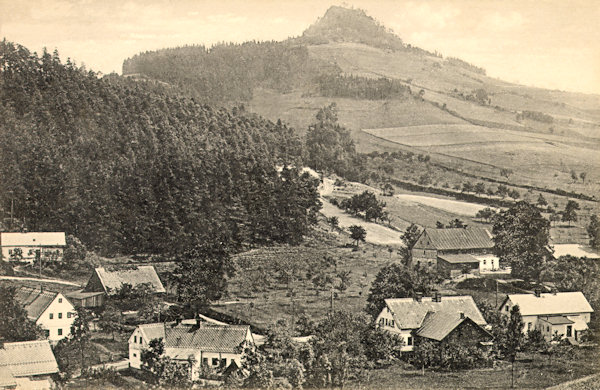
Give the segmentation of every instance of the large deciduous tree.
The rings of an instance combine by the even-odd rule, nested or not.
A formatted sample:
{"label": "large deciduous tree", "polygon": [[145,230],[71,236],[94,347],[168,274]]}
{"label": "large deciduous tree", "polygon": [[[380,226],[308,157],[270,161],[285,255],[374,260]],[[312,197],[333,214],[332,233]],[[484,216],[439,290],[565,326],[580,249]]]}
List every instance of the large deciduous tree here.
{"label": "large deciduous tree", "polygon": [[587,231],[590,238],[590,246],[596,249],[600,248],[600,219],[595,214],[590,217],[590,221],[587,227]]}
{"label": "large deciduous tree", "polygon": [[173,274],[173,278],[176,283],[179,300],[189,305],[197,314],[201,308],[206,306],[212,301],[220,298],[227,289],[227,278],[233,276],[234,272],[234,268],[228,250],[219,241],[212,243],[205,243],[184,251],[184,252],[177,256],[177,264]]}
{"label": "large deciduous tree", "polygon": [[577,213],[576,211],[580,209],[579,205],[576,201],[572,200],[568,200],[567,205],[566,203],[565,209],[562,215],[562,221],[567,222],[571,225],[571,222],[573,222],[577,221]]}
{"label": "large deciduous tree", "polygon": [[0,313],[3,313],[0,317],[0,339],[7,342],[11,342],[35,340],[42,337],[43,333],[41,328],[28,318],[27,313],[23,306],[16,300],[16,290],[12,287],[6,287],[0,286]]}
{"label": "large deciduous tree", "polygon": [[411,297],[416,293],[429,294],[434,288],[438,276],[436,272],[426,268],[417,267],[412,269],[407,266],[396,264],[392,264],[382,268],[378,273],[371,287],[367,301],[366,311],[374,318],[378,315],[385,306],[385,299]]}
{"label": "large deciduous tree", "polygon": [[542,269],[550,250],[548,246],[549,236],[549,221],[544,218],[537,208],[527,202],[521,201],[510,208],[497,214],[494,218],[493,232],[494,236],[494,253],[499,257],[501,262],[509,263],[512,268],[512,275],[529,280],[538,280]]}

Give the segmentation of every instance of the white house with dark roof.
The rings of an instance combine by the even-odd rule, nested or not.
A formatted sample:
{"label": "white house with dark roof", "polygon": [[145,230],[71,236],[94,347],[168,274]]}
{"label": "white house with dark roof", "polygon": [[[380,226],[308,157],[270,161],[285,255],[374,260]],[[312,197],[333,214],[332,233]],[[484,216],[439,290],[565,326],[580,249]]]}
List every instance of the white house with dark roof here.
{"label": "white house with dark roof", "polygon": [[2,260],[7,261],[21,261],[34,262],[36,255],[36,251],[40,249],[44,261],[61,261],[63,256],[63,251],[66,246],[66,237],[64,232],[29,232],[25,233],[19,232],[2,232],[0,235],[0,243]]}
{"label": "white house with dark roof", "polygon": [[190,375],[193,380],[198,379],[201,371],[201,366],[226,369],[235,361],[236,367],[241,367],[245,347],[256,345],[249,326],[227,325],[220,325],[210,324],[196,320],[187,320],[180,322],[144,324],[137,327],[129,339],[129,357],[130,367],[141,369],[141,352],[148,347],[151,340],[163,338],[166,356],[178,362],[185,363],[192,362]]}
{"label": "white house with dark roof", "polygon": [[388,331],[401,337],[405,343],[401,351],[412,351],[415,344],[415,338],[424,338],[440,342],[453,338],[465,339],[465,335],[469,335],[465,341],[484,344],[490,342],[493,337],[483,328],[487,324],[471,296],[442,296],[436,293],[434,297],[422,297],[418,295],[414,298],[397,298],[384,300],[386,305],[376,319],[377,325],[383,330]]}
{"label": "white house with dark roof", "polygon": [[58,366],[48,340],[37,340],[33,341],[4,343],[0,350],[0,388],[13,389],[37,389],[42,390],[55,388],[54,384],[50,376],[59,372]]}
{"label": "white house with dark roof", "polygon": [[498,310],[508,316],[513,306],[518,305],[524,322],[523,332],[535,329],[540,330],[546,339],[550,340],[555,333],[571,340],[578,341],[582,332],[587,330],[593,310],[582,292],[568,292],[542,293],[537,289],[534,294],[509,294]]}
{"label": "white house with dark roof", "polygon": [[86,286],[83,290],[85,292],[103,292],[108,295],[116,293],[125,283],[135,287],[142,284],[146,284],[156,293],[165,293],[166,291],[154,267],[150,265],[144,266],[136,266],[109,268],[99,267],[95,269]]}
{"label": "white house with dark roof", "polygon": [[39,288],[22,287],[16,291],[15,299],[23,305],[27,313],[29,319],[33,321],[43,329],[46,333],[46,337],[52,342],[57,342],[69,335],[71,326],[76,316],[76,309],[71,303],[62,293],[56,292],[46,291]]}

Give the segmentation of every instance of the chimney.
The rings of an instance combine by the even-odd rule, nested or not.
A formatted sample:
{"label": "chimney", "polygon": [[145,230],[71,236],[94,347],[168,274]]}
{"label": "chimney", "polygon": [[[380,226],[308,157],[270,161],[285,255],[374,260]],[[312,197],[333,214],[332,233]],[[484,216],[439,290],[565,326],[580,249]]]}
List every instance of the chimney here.
{"label": "chimney", "polygon": [[541,290],[540,288],[536,288],[535,290],[534,288],[534,293],[536,297],[541,297]]}
{"label": "chimney", "polygon": [[459,312],[460,319],[465,319],[465,313],[461,311],[462,312]]}
{"label": "chimney", "polygon": [[201,318],[199,314],[196,317],[196,326],[199,328],[201,325],[201,321],[202,323]]}
{"label": "chimney", "polygon": [[416,293],[415,294],[415,301],[420,302],[422,301],[423,294],[422,292],[418,292]]}

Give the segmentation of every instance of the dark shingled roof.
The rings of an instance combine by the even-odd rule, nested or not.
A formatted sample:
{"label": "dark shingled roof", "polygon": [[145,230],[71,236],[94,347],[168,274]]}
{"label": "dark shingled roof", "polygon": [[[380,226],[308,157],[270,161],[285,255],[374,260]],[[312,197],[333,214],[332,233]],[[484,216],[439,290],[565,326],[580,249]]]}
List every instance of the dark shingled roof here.
{"label": "dark shingled roof", "polygon": [[154,267],[150,265],[145,266],[137,266],[130,268],[114,269],[106,269],[102,267],[96,268],[95,271],[106,291],[114,291],[119,289],[124,284],[129,284],[133,287],[146,283],[157,293],[164,293],[166,291]]}
{"label": "dark shingled roof", "polygon": [[447,229],[428,229],[424,230],[423,234],[427,234],[432,246],[439,250],[479,249],[489,249],[493,248],[494,244],[491,233],[487,229],[479,228],[451,228]]}
{"label": "dark shingled roof", "polygon": [[46,309],[54,300],[58,294],[57,292],[43,291],[39,288],[21,287],[16,292],[15,299],[22,304],[27,312],[28,316],[31,320],[36,321],[43,313]]}
{"label": "dark shingled roof", "polygon": [[5,343],[2,349],[0,349],[0,368],[4,367],[8,368],[14,377],[22,377],[38,375],[46,375],[60,372],[58,366],[48,340],[42,340],[40,341],[34,341]]}
{"label": "dark shingled roof", "polygon": [[431,297],[423,297],[420,302],[412,298],[406,298],[386,299],[385,303],[392,313],[399,329],[419,329],[424,323],[425,318],[432,313],[445,314],[458,317],[461,311],[468,317],[472,319],[477,325],[485,325],[486,322],[471,296],[443,296],[440,302],[434,302]]}

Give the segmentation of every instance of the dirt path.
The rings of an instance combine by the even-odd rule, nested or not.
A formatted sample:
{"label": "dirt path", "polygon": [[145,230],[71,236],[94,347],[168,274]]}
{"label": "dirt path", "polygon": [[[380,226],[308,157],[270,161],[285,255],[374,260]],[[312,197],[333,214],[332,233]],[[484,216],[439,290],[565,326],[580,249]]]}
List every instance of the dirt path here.
{"label": "dirt path", "polygon": [[328,217],[336,216],[338,218],[340,227],[346,229],[352,225],[361,225],[367,232],[366,241],[373,244],[380,245],[404,246],[404,244],[400,238],[401,233],[388,227],[371,222],[366,222],[362,219],[351,216],[330,203],[326,200],[322,199],[323,206],[321,210],[321,213]]}
{"label": "dirt path", "polygon": [[58,279],[35,278],[31,277],[25,277],[5,276],[0,276],[0,280],[13,280],[20,281],[18,280],[27,281],[44,282],[60,284],[78,287],[82,287],[81,285],[76,283]]}

